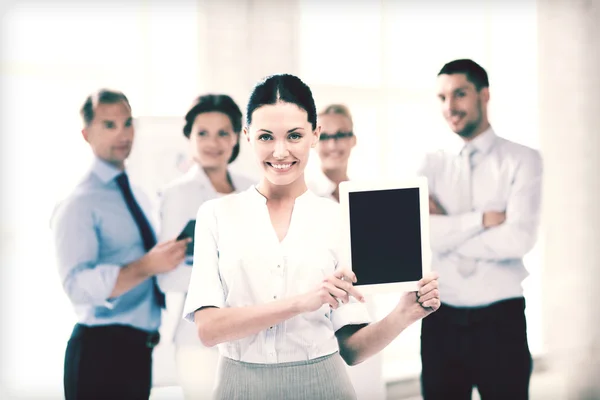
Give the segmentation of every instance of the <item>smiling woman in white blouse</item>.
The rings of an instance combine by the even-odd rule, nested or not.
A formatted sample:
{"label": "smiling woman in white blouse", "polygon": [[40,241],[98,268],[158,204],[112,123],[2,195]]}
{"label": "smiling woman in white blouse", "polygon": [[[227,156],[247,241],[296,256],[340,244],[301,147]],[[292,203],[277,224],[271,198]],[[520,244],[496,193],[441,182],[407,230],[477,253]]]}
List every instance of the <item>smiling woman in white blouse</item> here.
{"label": "smiling woman in white blouse", "polygon": [[[177,237],[189,221],[194,219],[201,204],[208,200],[246,189],[254,183],[248,178],[231,173],[228,169],[228,165],[235,160],[239,152],[239,144],[242,122],[242,112],[230,96],[220,94],[209,94],[198,97],[186,115],[183,133],[189,141],[192,157],[195,163],[186,174],[172,182],[162,191],[160,239]],[[158,282],[163,292],[167,293],[167,308],[170,315],[177,315],[174,336],[178,380],[186,398],[198,398],[212,390],[218,361],[218,351],[202,345],[193,326],[181,320],[183,301],[188,288],[192,267],[191,263],[183,263],[171,272],[158,276]]]}
{"label": "smiling woman in white blouse", "polygon": [[307,189],[303,174],[311,148],[316,145],[320,135],[314,101],[310,89],[297,77],[290,75],[274,75],[258,83],[249,98],[244,133],[264,174],[260,183],[241,193],[206,202],[198,210],[195,238],[194,265],[184,311],[185,318],[195,323],[200,340],[207,346],[218,345],[221,356],[214,398],[219,399],[355,399],[356,395],[343,363],[355,365],[381,351],[408,326],[436,310],[440,304],[436,274],[426,276],[420,283],[420,290],[402,295],[393,311],[380,321],[371,323],[363,297],[353,285],[357,278],[347,268],[346,255],[340,249],[340,212],[336,203],[318,196]]}

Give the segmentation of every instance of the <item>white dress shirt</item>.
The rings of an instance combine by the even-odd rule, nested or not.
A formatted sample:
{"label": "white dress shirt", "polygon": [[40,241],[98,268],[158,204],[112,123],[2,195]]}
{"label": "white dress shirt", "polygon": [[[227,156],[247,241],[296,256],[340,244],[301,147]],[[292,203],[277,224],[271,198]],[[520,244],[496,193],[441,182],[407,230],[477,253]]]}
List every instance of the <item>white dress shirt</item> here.
{"label": "white dress shirt", "polygon": [[[472,211],[461,211],[461,193],[455,188],[460,187],[460,148],[450,151],[440,151],[428,155],[418,174],[428,177],[430,195],[434,196],[449,215],[430,215],[431,246],[433,255],[432,266],[439,274],[440,293],[442,301],[450,305],[471,307],[488,305],[494,302],[523,295],[522,282],[528,275],[522,259],[533,247],[536,242],[540,216],[542,170],[542,160],[538,151],[500,137],[490,128],[470,142],[477,150],[472,157],[471,190]],[[481,221],[485,211],[506,211],[505,223],[485,230]],[[472,275],[464,276],[459,273],[458,264],[466,261],[475,261],[475,269]]]}
{"label": "white dress shirt", "polygon": [[[176,238],[189,221],[195,219],[200,205],[206,201],[224,196],[215,190],[204,170],[197,165],[193,165],[189,171],[166,186],[161,195],[161,205],[160,209],[161,229],[159,235],[159,242]],[[182,321],[180,317],[182,312],[184,297],[189,285],[192,268],[189,264],[183,263],[172,271],[158,276],[158,283],[162,291],[167,293],[167,306],[169,315],[175,315],[174,322],[177,326],[174,329],[174,342],[180,344],[201,344],[193,326]],[[230,172],[231,181],[236,192],[244,191],[255,183],[248,178]]]}
{"label": "white dress shirt", "polygon": [[[347,265],[348,256],[341,251],[341,210],[335,202],[319,197],[309,190],[296,199],[288,231],[284,240],[280,242],[272,225],[265,199],[254,186],[246,191],[204,203],[198,211],[195,236],[194,265],[183,317],[193,323],[195,311],[202,307],[243,307],[261,304],[309,292],[338,267]],[[303,313],[248,337],[218,345],[221,355],[235,360],[253,363],[279,363],[312,359],[334,353],[339,350],[334,332],[346,325],[369,323],[370,319],[365,305],[351,298],[351,302],[340,306],[337,310],[331,310],[328,303],[314,312]]]}

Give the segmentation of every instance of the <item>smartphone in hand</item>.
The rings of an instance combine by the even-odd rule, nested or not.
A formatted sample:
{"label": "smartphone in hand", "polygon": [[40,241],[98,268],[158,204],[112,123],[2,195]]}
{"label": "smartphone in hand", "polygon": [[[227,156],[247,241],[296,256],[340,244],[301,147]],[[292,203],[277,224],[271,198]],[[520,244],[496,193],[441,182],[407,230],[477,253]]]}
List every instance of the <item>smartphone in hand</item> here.
{"label": "smartphone in hand", "polygon": [[190,220],[186,225],[179,235],[178,234],[177,240],[181,240],[190,238],[193,240],[187,245],[186,252],[186,256],[191,257],[193,256],[194,246],[194,237],[196,220]]}

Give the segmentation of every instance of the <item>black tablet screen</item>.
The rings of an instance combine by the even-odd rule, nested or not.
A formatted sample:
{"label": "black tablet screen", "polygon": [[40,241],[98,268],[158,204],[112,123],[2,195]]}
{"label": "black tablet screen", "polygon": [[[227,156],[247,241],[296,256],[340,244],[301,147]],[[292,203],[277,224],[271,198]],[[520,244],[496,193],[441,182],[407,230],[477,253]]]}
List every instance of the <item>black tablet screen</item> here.
{"label": "black tablet screen", "polygon": [[349,193],[349,202],[352,268],[358,279],[358,284],[375,284],[417,281],[422,278],[422,256],[419,188],[414,188],[366,191]]}

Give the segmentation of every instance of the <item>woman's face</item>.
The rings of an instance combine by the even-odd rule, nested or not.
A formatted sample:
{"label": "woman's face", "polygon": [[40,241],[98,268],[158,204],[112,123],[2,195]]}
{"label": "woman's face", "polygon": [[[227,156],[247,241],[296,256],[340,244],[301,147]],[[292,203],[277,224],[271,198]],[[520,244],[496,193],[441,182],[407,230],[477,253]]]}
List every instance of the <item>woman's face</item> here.
{"label": "woman's face", "polygon": [[274,185],[289,185],[304,177],[304,170],[307,164],[311,147],[315,147],[319,136],[319,129],[313,130],[306,111],[291,103],[280,102],[273,105],[265,105],[258,108],[252,113],[251,125],[244,130],[265,178]]}
{"label": "woman's face", "polygon": [[194,160],[203,168],[208,169],[222,168],[227,166],[228,162],[231,157],[233,149],[238,140],[238,135],[234,132],[230,119],[226,114],[219,112],[206,112],[198,115],[195,119],[191,129],[190,138],[191,149]]}
{"label": "woman's face", "polygon": [[321,137],[317,147],[317,151],[320,158],[322,169],[327,170],[332,170],[347,169],[348,161],[352,149],[356,143],[356,137],[352,134],[353,128],[350,119],[345,116],[338,114],[326,114],[319,117],[319,123],[321,127]]}

